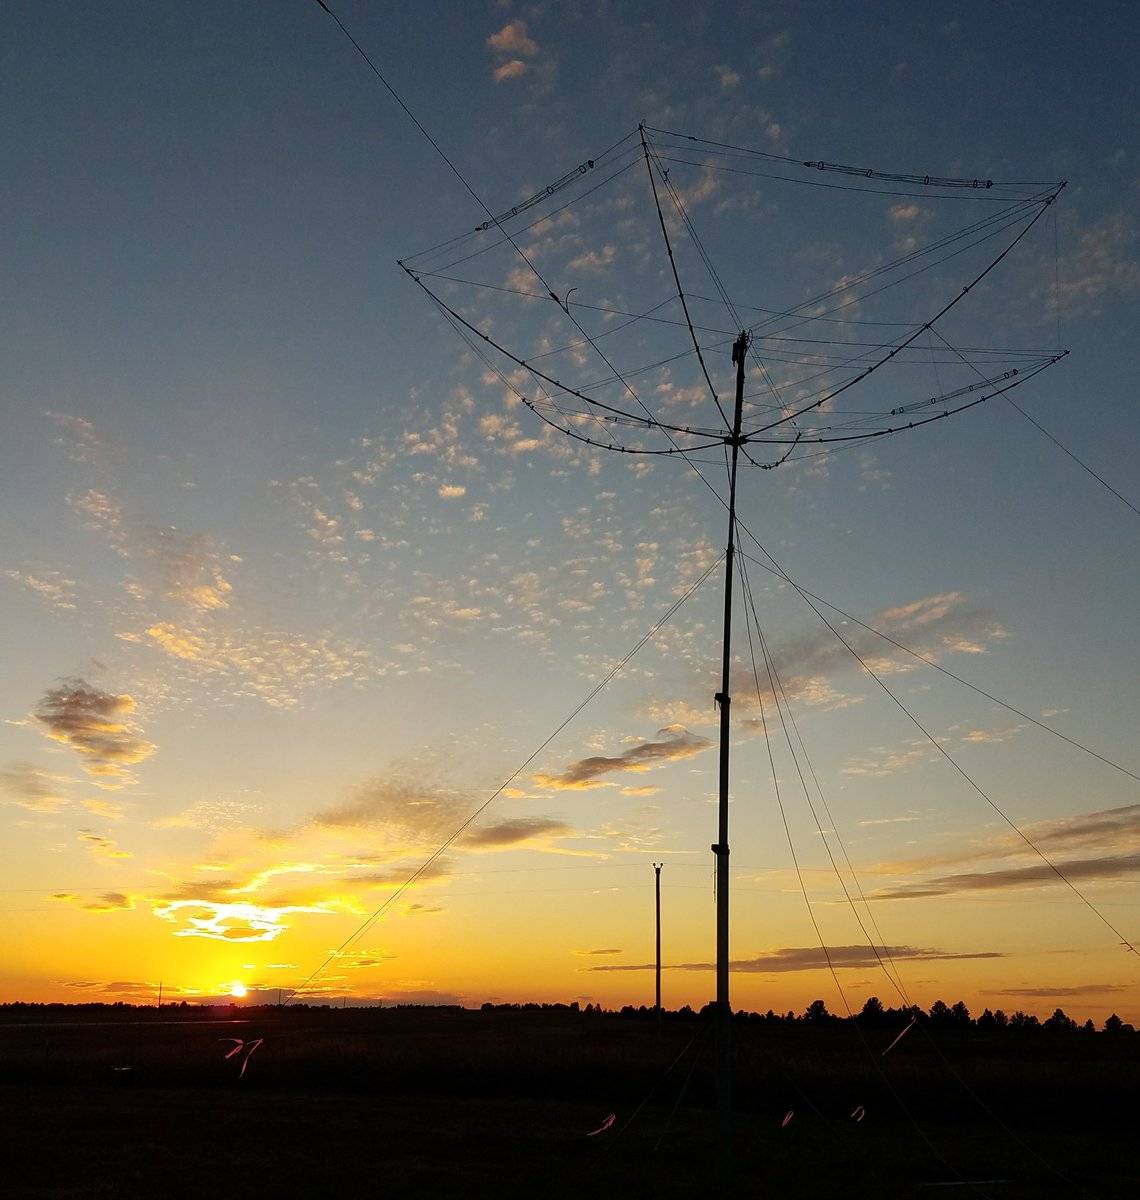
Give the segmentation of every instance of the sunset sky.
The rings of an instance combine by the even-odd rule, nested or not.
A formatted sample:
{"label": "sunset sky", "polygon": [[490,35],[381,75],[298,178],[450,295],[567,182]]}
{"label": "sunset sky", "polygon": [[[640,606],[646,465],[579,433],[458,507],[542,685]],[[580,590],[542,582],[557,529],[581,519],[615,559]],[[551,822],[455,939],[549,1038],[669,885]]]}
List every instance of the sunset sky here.
{"label": "sunset sky", "polygon": [[[488,218],[315,1],[84,4],[43,1],[10,10],[2,63],[5,180],[0,485],[0,1001],[212,998],[242,983],[256,1001],[308,984],[297,999],[653,1002],[653,868],[661,861],[667,1005],[710,1000],[722,570],[718,566],[621,673],[531,761],[530,756],[724,552],[725,510],[681,459],[613,454],[566,438],[517,401],[539,387],[518,364],[477,358],[399,265]],[[732,819],[734,1005],[843,1011],[795,874],[768,754],[812,908],[849,1005],[900,1003],[844,895],[806,799],[809,792],[863,924],[871,912],[909,999],[1140,1020],[1140,960],[1119,942],[1140,937],[1140,814],[1137,457],[1140,423],[1133,376],[1140,283],[1138,102],[1123,5],[508,3],[394,5],[340,0],[331,6],[495,215],[594,158],[579,183],[510,227],[553,288],[624,371],[655,415],[683,425],[719,425],[684,326],[636,132],[639,123],[783,156],[747,170],[696,142],[667,168],[722,282],[749,322],[785,312],[993,213],[1000,200],[1068,186],[1006,258],[931,332],[816,418],[853,420],[973,385],[1014,365],[1072,352],[1013,393],[917,429],[740,475],[741,519],[797,584],[1026,713],[1020,717],[819,606],[934,739],[928,740],[794,590],[756,561],[747,565],[760,623],[795,719],[790,755],[766,676],[758,703],[741,594],[736,606]],[[872,347],[928,320],[1014,240],[1019,225],[828,318],[818,306],[788,340],[755,341],[748,395],[793,406],[839,345]],[[479,234],[471,257],[428,285],[476,326],[563,381],[597,383],[609,369],[535,282],[514,247]],[[693,300],[715,387],[731,398],[733,319],[711,299]],[[944,190],[804,169],[815,160],[899,174],[993,180],[1014,188]],[[689,229],[669,219],[685,290],[715,297]],[[504,790],[345,953],[333,954],[499,788]],[[981,795],[983,791],[1063,869],[1093,907],[1059,882]],[[705,450],[701,469],[722,493],[725,468]],[[643,432],[619,426],[616,440],[648,448]]]}

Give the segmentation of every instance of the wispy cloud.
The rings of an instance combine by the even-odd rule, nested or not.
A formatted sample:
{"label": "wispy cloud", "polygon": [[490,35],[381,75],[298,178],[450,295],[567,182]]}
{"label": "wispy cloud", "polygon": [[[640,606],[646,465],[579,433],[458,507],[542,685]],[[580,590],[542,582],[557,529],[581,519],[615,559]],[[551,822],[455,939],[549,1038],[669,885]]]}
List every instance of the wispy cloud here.
{"label": "wispy cloud", "polygon": [[694,757],[713,744],[709,739],[691,732],[682,725],[672,725],[658,730],[657,741],[641,743],[615,757],[591,756],[574,762],[558,775],[538,774],[534,776],[535,782],[542,787],[560,790],[583,790],[614,785],[603,777],[612,773],[643,772],[663,763],[679,761]]}
{"label": "wispy cloud", "polygon": [[568,837],[574,834],[574,829],[564,822],[552,818],[534,817],[523,817],[503,820],[491,825],[476,827],[463,836],[461,844],[472,849],[490,849],[510,847],[538,841],[547,841],[553,838]]}
{"label": "wispy cloud", "polygon": [[68,800],[58,785],[66,780],[59,776],[27,763],[14,763],[0,772],[0,790],[7,798],[9,803],[40,813],[54,813],[67,806]]}
{"label": "wispy cloud", "polygon": [[[1051,868],[1040,860],[1022,837],[1012,831],[936,853],[873,866],[874,873],[910,876],[910,880],[881,894],[883,898],[899,898],[920,895],[939,895],[962,890],[988,890],[1060,882]],[[1119,878],[1132,874],[1131,859],[1140,856],[1140,804],[1071,815],[1022,826],[1025,837],[1050,857],[1066,854],[1075,856],[1068,862],[1057,860],[1058,867],[1068,875],[1070,867],[1083,878]],[[999,860],[1015,860],[1001,870],[949,873],[921,880],[912,877],[942,868]]]}
{"label": "wispy cloud", "polygon": [[1056,872],[1048,863],[1040,862],[1034,865],[1011,867],[990,871],[956,873],[886,888],[871,893],[869,898],[879,900],[924,898],[964,892],[993,891],[1062,884],[1061,875],[1074,882],[1099,880],[1108,881],[1130,878],[1140,874],[1140,853],[1082,859],[1056,861]]}
{"label": "wispy cloud", "polygon": [[[110,495],[94,488],[71,499],[72,507],[84,517],[89,527],[100,530],[120,555],[143,565],[150,576],[144,585],[163,598],[177,602],[199,613],[227,607],[233,589],[222,568],[227,556],[209,535],[181,530],[171,525],[160,526],[146,523],[126,513],[120,503]],[[144,586],[136,580],[133,585],[136,590]]]}
{"label": "wispy cloud", "polygon": [[394,952],[383,948],[378,949],[346,950],[329,950],[329,956],[336,961],[337,966],[341,968],[360,969],[381,966],[399,957]]}
{"label": "wispy cloud", "polygon": [[[782,948],[754,958],[731,961],[730,968],[733,972],[770,974],[827,969],[829,956],[833,967],[840,969],[865,969],[879,966],[880,959],[868,945],[849,945],[828,947],[828,956],[818,947]],[[994,959],[1005,957],[1001,952],[950,952],[906,946],[879,947],[879,954],[896,961],[948,961]],[[590,971],[607,972],[643,971],[655,969],[655,963],[640,964],[608,964],[585,968]],[[686,971],[712,971],[716,964],[709,962],[665,964],[666,969]]]}
{"label": "wispy cloud", "polygon": [[106,892],[99,895],[87,898],[83,898],[74,893],[55,893],[52,898],[58,901],[74,904],[86,911],[95,912],[105,912],[128,911],[135,909],[135,898],[120,892]]}
{"label": "wispy cloud", "polygon": [[[851,649],[878,675],[906,674],[922,667],[912,656],[896,649],[875,634],[850,623],[841,623],[838,627],[851,650],[832,633],[822,628],[772,647],[772,658],[780,671],[784,690],[791,701],[819,712],[835,711],[859,703],[862,697],[844,691],[842,680],[862,670]],[[1007,633],[992,614],[972,606],[959,591],[949,591],[886,607],[867,619],[867,623],[935,663],[955,654],[983,655]],[[656,701],[647,710],[658,718],[698,725],[715,723],[716,715],[708,702],[709,680],[702,675],[699,697]],[[754,678],[744,665],[734,667],[732,685],[734,708],[743,718],[758,709]],[[761,695],[765,709],[774,703],[770,688],[764,680]],[[874,774],[881,764],[870,760],[861,773]],[[905,767],[906,762],[890,762],[887,773]],[[921,756],[917,749],[910,762]]]}
{"label": "wispy cloud", "polygon": [[1106,994],[1114,992],[1130,990],[1131,985],[1116,983],[1091,983],[1078,985],[1019,987],[996,989],[988,989],[982,994],[1025,998],[1064,998]]}
{"label": "wispy cloud", "polygon": [[380,777],[356,788],[347,800],[319,811],[312,819],[314,825],[335,828],[356,828],[381,827],[408,845],[420,845],[424,839],[436,840],[452,831],[473,807],[469,799],[459,792],[390,777]]}
{"label": "wispy cloud", "polygon": [[246,942],[273,941],[289,927],[282,917],[297,913],[304,913],[328,915],[332,910],[321,906],[294,906],[270,907],[241,902],[225,903],[186,899],[155,907],[155,915],[176,925],[175,937],[197,937],[228,942]]}
{"label": "wispy cloud", "polygon": [[90,830],[83,830],[78,834],[78,838],[94,856],[110,859],[124,859],[134,857],[129,851],[122,850],[115,841]]}

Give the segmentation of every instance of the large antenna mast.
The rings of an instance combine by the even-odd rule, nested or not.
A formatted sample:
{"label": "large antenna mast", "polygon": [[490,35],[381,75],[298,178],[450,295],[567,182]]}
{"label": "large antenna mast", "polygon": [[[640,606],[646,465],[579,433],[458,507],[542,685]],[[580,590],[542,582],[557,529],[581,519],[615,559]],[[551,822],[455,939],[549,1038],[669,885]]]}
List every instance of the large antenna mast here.
{"label": "large antenna mast", "polygon": [[[731,999],[729,832],[733,575],[737,526],[736,503],[739,460],[769,470],[787,462],[908,431],[985,403],[1026,382],[1065,356],[1062,350],[972,349],[983,357],[980,371],[935,328],[1024,238],[1063,188],[876,171],[773,155],[643,126],[509,210],[477,227],[400,262],[489,372],[549,427],[577,442],[623,455],[681,456],[728,512],[720,690],[715,695],[720,724],[717,840],[713,845],[716,885],[716,1094],[718,1146],[722,1177],[729,1174],[732,1126],[733,1035]],[[834,190],[985,202],[983,216],[786,309],[752,309],[762,315],[749,327],[739,318],[689,217],[683,196],[668,176],[676,163]],[[555,267],[535,265],[540,235],[571,206],[620,177],[644,158],[675,289],[673,296],[639,312],[600,297],[593,303],[555,281]],[[943,359],[952,370],[967,366],[975,373],[968,383],[920,395],[844,412],[835,400],[884,368],[915,368],[933,332],[961,360]],[[716,410],[712,425],[667,418],[647,405],[629,379],[693,354]],[[911,308],[908,321],[858,321],[850,306],[952,260],[961,273],[922,318]],[[518,297],[541,322],[542,336],[533,352],[511,350],[498,322],[485,321],[460,292],[461,287]],[[612,335],[644,321],[659,338],[663,327],[686,328],[691,349],[638,367],[616,367]],[[674,236],[685,236],[705,265],[721,300],[685,293],[661,197],[674,205]],[[730,340],[736,390],[730,425],[705,357],[724,353]],[[588,360],[587,348],[608,373],[589,382],[570,384],[556,362],[567,354],[580,369]],[[584,280],[616,253],[612,244],[580,255],[563,267]],[[745,396],[749,352],[775,403],[759,404]],[[724,452],[728,488],[725,497],[703,472],[706,451]],[[728,336],[689,304],[722,304],[739,331]],[[776,387],[766,362],[787,363],[789,402]],[[484,257],[501,247],[514,266],[506,278]],[[978,247],[983,265],[961,270],[957,256]],[[848,323],[879,341],[844,340],[836,336]],[[574,341],[557,345],[557,325],[567,320],[574,329]],[[851,184],[820,183],[820,172],[848,174]],[[682,320],[665,317],[660,309],[678,301]],[[691,143],[701,147],[702,162],[685,159]],[[660,1014],[660,950],[658,941],[657,1009]],[[594,313],[601,317],[601,328],[585,328]]]}
{"label": "large antenna mast", "polygon": [[732,1013],[729,988],[730,954],[729,924],[730,910],[729,830],[731,630],[736,511],[735,502],[747,348],[750,340],[748,331],[742,331],[733,346],[732,359],[737,368],[732,435],[725,442],[731,447],[728,507],[728,531],[726,549],[721,690],[714,696],[720,712],[718,814],[718,841],[712,845],[716,870],[716,993],[717,1051],[716,1090],[718,1135],[724,1150],[731,1145],[732,1083],[733,1048],[732,1037]]}

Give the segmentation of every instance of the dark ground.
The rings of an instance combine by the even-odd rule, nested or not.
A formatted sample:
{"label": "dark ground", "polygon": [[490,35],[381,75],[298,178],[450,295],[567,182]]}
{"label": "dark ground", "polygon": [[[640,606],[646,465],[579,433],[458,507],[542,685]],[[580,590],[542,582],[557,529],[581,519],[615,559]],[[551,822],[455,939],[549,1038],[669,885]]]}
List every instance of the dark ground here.
{"label": "dark ground", "polygon": [[[0,1195],[9,1200],[334,1196],[464,1197],[693,1196],[714,1187],[710,1090],[711,1044],[703,1020],[668,1020],[659,1039],[652,1019],[559,1012],[426,1010],[129,1010],[43,1010],[0,1016]],[[729,1196],[862,1197],[1130,1197],[1140,1196],[1140,1169],[1134,1143],[1140,1080],[1140,1037],[939,1031],[936,1050],[917,1028],[885,1060],[880,1054],[894,1030],[867,1030],[867,1049],[852,1026],[746,1024],[738,1026],[736,1162]],[[241,1054],[223,1062],[229,1038],[265,1038],[239,1079]],[[586,1137],[612,1111],[618,1117],[608,1133]]]}

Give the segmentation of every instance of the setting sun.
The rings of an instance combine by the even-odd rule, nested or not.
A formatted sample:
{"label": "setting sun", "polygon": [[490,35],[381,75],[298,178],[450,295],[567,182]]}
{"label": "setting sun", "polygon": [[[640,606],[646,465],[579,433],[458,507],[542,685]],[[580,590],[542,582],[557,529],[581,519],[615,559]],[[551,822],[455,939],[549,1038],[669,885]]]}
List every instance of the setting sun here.
{"label": "setting sun", "polygon": [[235,998],[244,998],[247,994],[247,988],[242,982],[238,981],[232,984],[230,991],[231,996]]}

